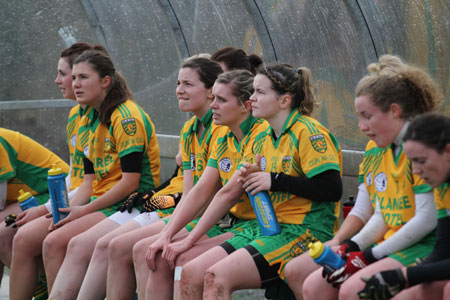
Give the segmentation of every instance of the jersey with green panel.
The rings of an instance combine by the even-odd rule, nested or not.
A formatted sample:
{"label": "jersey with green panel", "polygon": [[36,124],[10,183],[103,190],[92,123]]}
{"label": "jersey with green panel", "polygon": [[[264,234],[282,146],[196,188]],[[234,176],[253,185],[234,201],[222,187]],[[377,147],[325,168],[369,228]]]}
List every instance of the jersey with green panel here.
{"label": "jersey with green panel", "polygon": [[387,239],[399,229],[415,215],[415,194],[425,193],[431,191],[431,187],[422,180],[417,174],[413,174],[411,161],[406,156],[401,147],[396,157],[392,147],[380,148],[376,146],[375,142],[371,140],[367,144],[362,163],[360,167],[359,182],[364,182],[375,210],[377,199],[385,222],[389,229],[383,239]]}
{"label": "jersey with green panel", "polygon": [[[216,143],[217,135],[221,126],[214,124],[212,120],[212,110],[209,110],[200,120],[195,116],[193,117],[185,123],[180,134],[181,140],[180,138],[183,164],[183,170],[192,170],[193,185],[195,185],[198,181],[205,168],[212,151],[213,145]],[[205,127],[199,139],[197,133],[198,127],[200,122]]]}
{"label": "jersey with green panel", "polygon": [[447,181],[436,188],[434,190],[434,196],[438,212],[437,211],[438,217],[439,218],[446,217],[450,215],[449,210],[450,212],[450,185]]}
{"label": "jersey with green panel", "polygon": [[[251,147],[257,135],[266,130],[270,125],[264,120],[255,118],[250,115],[240,126],[241,129],[244,134],[243,138],[239,143],[229,128],[224,126],[220,130],[218,137],[217,142],[214,146],[213,151],[207,165],[218,169],[223,187],[231,178],[238,165],[243,161],[247,161],[252,162],[253,158]],[[238,201],[229,211],[236,217],[242,219],[255,219],[256,217],[247,194],[245,192]]]}
{"label": "jersey with green panel", "polygon": [[111,115],[111,124],[108,129],[104,124],[101,124],[98,117],[93,118],[89,125],[90,129],[88,149],[86,149],[85,141],[80,143],[80,147],[84,147],[83,151],[86,156],[92,163],[94,168],[96,180],[93,185],[93,198],[98,197],[108,191],[122,178],[122,171],[119,158],[135,152],[143,152],[140,181],[138,191],[143,192],[148,191],[159,185],[160,168],[159,147],[154,126],[149,117],[142,109],[141,107],[131,100],[127,100],[115,109]]}
{"label": "jersey with green panel", "polygon": [[74,190],[80,185],[83,180],[84,170],[82,153],[75,150],[77,149],[76,144],[78,140],[79,132],[82,127],[81,119],[85,114],[88,118],[92,118],[93,113],[93,109],[90,107],[83,108],[79,105],[75,105],[70,111],[66,128],[67,137],[67,141],[69,148],[71,166],[70,183],[70,190]]}
{"label": "jersey with green panel", "polygon": [[51,169],[53,164],[62,169],[66,175],[69,171],[69,166],[58,156],[40,144],[28,137],[16,131],[0,128],[0,182],[7,181],[7,201],[12,202],[17,201],[20,188],[33,194],[40,205],[44,203],[48,200],[48,184],[47,182],[48,170]]}
{"label": "jersey with green panel", "polygon": [[[254,154],[261,154],[261,167],[264,171],[278,173],[282,172],[288,175],[311,178],[327,170],[335,170],[340,172],[342,168],[342,157],[341,150],[334,136],[321,124],[314,118],[300,114],[298,110],[293,110],[286,120],[281,133],[277,140],[271,127],[257,137],[253,146]],[[341,203],[331,202],[317,202],[286,192],[274,192],[268,191],[279,222],[290,224],[301,224],[313,230],[320,232],[333,233],[335,224],[338,217],[337,213]]]}

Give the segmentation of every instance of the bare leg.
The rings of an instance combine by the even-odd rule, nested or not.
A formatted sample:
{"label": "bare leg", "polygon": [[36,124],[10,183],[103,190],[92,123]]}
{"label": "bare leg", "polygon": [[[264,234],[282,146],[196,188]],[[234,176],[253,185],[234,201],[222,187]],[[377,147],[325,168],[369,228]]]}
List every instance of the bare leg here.
{"label": "bare leg", "polygon": [[115,229],[98,240],[95,246],[94,252],[91,259],[85,276],[78,295],[78,299],[104,299],[106,296],[106,285],[108,266],[108,245],[112,239],[120,235],[138,228],[140,228],[140,224],[132,220]]}
{"label": "bare leg", "polygon": [[446,283],[444,287],[444,291],[443,300],[450,300],[450,281],[446,281]]}
{"label": "bare leg", "polygon": [[98,211],[74,220],[53,231],[45,238],[42,249],[44,263],[48,286],[49,292],[51,292],[53,284],[56,278],[58,272],[63,262],[66,252],[67,246],[71,238],[87,230],[107,217],[104,214]]}
{"label": "bare leg", "polygon": [[[11,263],[12,251],[12,246],[13,238],[18,229],[12,227],[12,225],[6,227],[4,220],[5,216],[12,214],[17,214],[21,212],[18,202],[6,206],[4,210],[0,212],[0,253],[1,267],[1,271],[3,271],[3,265],[10,267]],[[0,280],[1,282],[1,275]]]}
{"label": "bare leg", "polygon": [[[408,299],[427,300],[432,300],[436,299],[438,300],[442,299],[446,299],[444,292],[445,286],[448,281],[435,281],[437,282],[424,283],[412,288],[405,291],[406,292],[410,291],[410,293],[402,296],[403,292],[399,294],[403,297],[398,299],[407,300],[406,296],[414,296]],[[397,296],[395,299],[397,300]]]}
{"label": "bare leg", "polygon": [[297,299],[302,299],[303,291],[303,284],[307,277],[314,271],[321,267],[317,264],[316,264],[308,253],[304,253],[288,262],[285,268],[285,276],[289,286],[294,293]]}
{"label": "bare leg", "polygon": [[302,287],[303,295],[303,300],[310,300],[314,299],[318,300],[337,299],[338,297],[338,289],[334,287],[325,280],[322,276],[322,269],[320,268],[308,276],[304,282]]}
{"label": "bare leg", "polygon": [[120,226],[115,222],[106,218],[86,231],[75,236],[71,239],[68,245],[65,257],[57,275],[50,294],[50,299],[75,299],[77,296],[90,261],[93,250],[98,239],[102,236],[110,232]]}
{"label": "bare leg", "polygon": [[241,289],[249,289],[261,287],[261,279],[256,265],[250,253],[245,249],[239,249],[216,263],[212,266],[208,268],[205,275],[204,284],[203,299],[224,299],[229,300],[233,291]]}
{"label": "bare leg", "polygon": [[370,277],[376,273],[380,272],[380,271],[404,267],[401,263],[394,259],[389,257],[387,257],[376,262],[362,269],[354,274],[343,283],[339,291],[339,299],[353,300],[359,300],[359,296],[356,294],[364,288],[365,284],[361,279],[362,276]]}
{"label": "bare leg", "polygon": [[222,247],[214,247],[191,261],[184,265],[181,275],[180,287],[179,294],[179,299],[202,299],[203,291],[204,276],[207,269],[214,264],[229,255],[227,253]]}
{"label": "bare leg", "polygon": [[133,251],[133,246],[140,240],[159,233],[164,228],[165,224],[162,220],[157,222],[121,235],[111,240],[108,249],[108,255],[107,292],[107,300],[122,299],[128,299],[134,296],[136,289],[136,284],[133,266],[133,259],[132,255]]}
{"label": "bare leg", "polygon": [[44,217],[40,217],[22,226],[17,232],[14,238],[13,245],[13,252],[10,273],[10,299],[16,300],[27,299],[31,299],[35,288],[37,277],[37,272],[38,266],[37,261],[41,260],[42,246],[43,241],[49,232],[48,230],[51,220]]}
{"label": "bare leg", "polygon": [[[184,253],[180,254],[176,261],[176,266],[182,267],[190,261],[205,252],[222,243],[226,240],[232,238],[234,235],[231,233],[227,233],[211,238],[209,238],[205,235],[202,239],[194,245],[194,247]],[[147,289],[146,294],[147,294],[157,288],[157,282],[159,281],[149,278],[147,285]],[[174,299],[178,299],[179,295],[180,285],[180,280],[173,280]],[[173,274],[171,280],[174,278]]]}

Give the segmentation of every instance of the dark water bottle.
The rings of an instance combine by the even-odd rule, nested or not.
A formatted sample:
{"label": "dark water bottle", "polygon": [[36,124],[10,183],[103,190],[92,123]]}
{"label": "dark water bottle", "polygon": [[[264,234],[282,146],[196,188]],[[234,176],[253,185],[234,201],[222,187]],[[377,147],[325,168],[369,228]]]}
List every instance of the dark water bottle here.
{"label": "dark water bottle", "polygon": [[267,191],[261,191],[252,196],[250,191],[247,193],[249,197],[262,233],[262,235],[269,236],[277,234],[281,232],[277,219],[270,197]]}
{"label": "dark water bottle", "polygon": [[310,255],[316,263],[326,268],[331,272],[338,269],[344,265],[345,261],[339,254],[335,252],[328,246],[319,241],[308,244],[309,250]]}
{"label": "dark water bottle", "polygon": [[69,214],[58,211],[59,208],[64,208],[69,207],[69,204],[65,179],[65,175],[61,169],[56,167],[54,164],[52,168],[48,172],[48,184],[52,205],[52,209],[53,223],[55,224],[66,217]]}
{"label": "dark water bottle", "polygon": [[34,207],[39,205],[37,201],[33,195],[29,192],[25,192],[22,190],[20,190],[19,193],[20,194],[18,198],[17,199],[19,203],[19,205],[23,212],[29,208]]}

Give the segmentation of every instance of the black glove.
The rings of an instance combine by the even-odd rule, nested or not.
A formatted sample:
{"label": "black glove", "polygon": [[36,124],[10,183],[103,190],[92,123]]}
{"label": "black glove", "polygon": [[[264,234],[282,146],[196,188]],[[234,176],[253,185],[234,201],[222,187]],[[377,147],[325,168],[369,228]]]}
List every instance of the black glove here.
{"label": "black glove", "polygon": [[406,281],[402,272],[401,269],[396,269],[394,270],[384,271],[377,273],[371,277],[364,277],[360,278],[366,283],[366,285],[363,290],[359,291],[358,295],[360,299],[364,299],[381,300],[390,299],[396,295],[406,287]]}
{"label": "black glove", "polygon": [[[5,217],[5,226],[7,227],[15,223],[17,216],[16,214],[11,214]],[[14,224],[13,227],[15,226]]]}
{"label": "black glove", "polygon": [[177,204],[181,197],[181,193],[174,193],[176,194],[163,195],[150,198],[147,198],[143,205],[143,209],[142,212],[151,212],[156,210],[157,209],[163,209],[173,207]]}
{"label": "black glove", "polygon": [[124,202],[118,209],[118,211],[123,212],[127,210],[130,214],[134,206],[135,207],[142,205],[144,202],[152,197],[154,193],[153,189],[152,191],[139,193],[135,192],[129,195],[129,196]]}

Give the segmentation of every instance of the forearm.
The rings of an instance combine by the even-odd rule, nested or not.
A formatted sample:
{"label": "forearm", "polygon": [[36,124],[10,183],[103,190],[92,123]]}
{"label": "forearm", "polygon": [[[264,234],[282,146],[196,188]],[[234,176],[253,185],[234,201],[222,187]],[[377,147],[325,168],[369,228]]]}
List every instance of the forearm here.
{"label": "forearm", "polygon": [[178,204],[174,212],[170,218],[168,225],[164,228],[163,232],[171,237],[172,237],[187,224],[198,216],[203,209],[211,200],[216,192],[220,189],[221,185],[219,174],[217,169],[207,167],[202,176],[195,186],[187,193],[183,193],[183,197]]}
{"label": "forearm", "polygon": [[338,245],[342,244],[344,240],[350,239],[352,237],[357,233],[359,232],[362,227],[363,229],[364,223],[359,217],[353,215],[349,215],[344,221],[336,234],[333,239]]}
{"label": "forearm", "polygon": [[80,206],[85,204],[89,202],[92,195],[92,183],[95,177],[95,175],[91,174],[85,174],[83,181],[79,187],[78,188],[76,193],[70,201],[70,205],[73,206]]}
{"label": "forearm", "polygon": [[407,268],[407,276],[408,286],[412,286],[423,283],[428,282],[442,280],[450,280],[450,257],[449,259],[427,264],[422,264],[415,266]]}
{"label": "forearm", "polygon": [[[287,175],[283,173],[271,173],[271,186],[270,190],[275,192],[278,191],[288,192],[312,201],[327,202],[338,202],[342,194],[342,180],[339,172],[335,170],[328,170],[311,178]],[[325,185],[328,188],[324,188]]]}
{"label": "forearm", "polygon": [[435,228],[437,222],[436,215],[436,210],[432,192],[415,195],[415,200],[416,208],[414,217],[412,218],[388,239],[373,248],[372,251],[373,256],[378,259],[406,248],[418,242],[428,234]]}
{"label": "forearm", "polygon": [[96,199],[92,201],[85,205],[85,210],[86,214],[91,213],[110,206],[117,203],[125,198],[130,194],[138,189],[140,177],[140,173],[122,173],[122,177],[112,188]]}
{"label": "forearm", "polygon": [[218,192],[216,194],[204,213],[195,227],[192,232],[190,232],[187,238],[188,242],[194,243],[200,239],[210,229],[235,205],[240,198],[244,192],[241,184],[237,182],[237,176],[234,175],[226,185]]}

